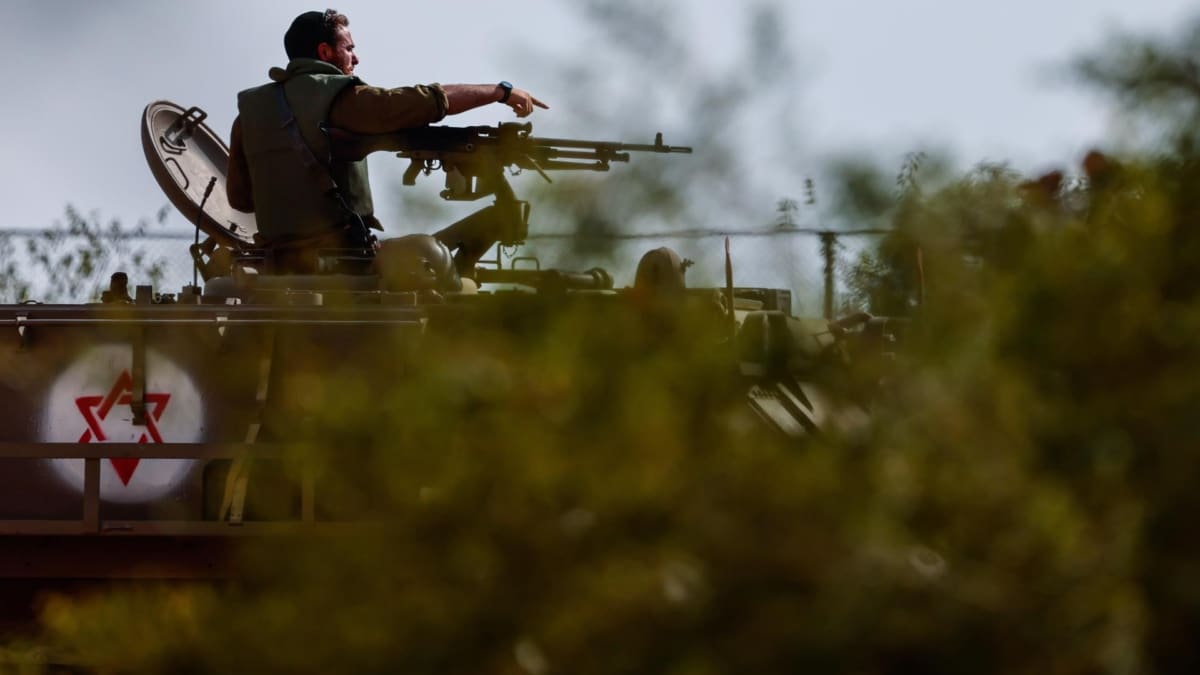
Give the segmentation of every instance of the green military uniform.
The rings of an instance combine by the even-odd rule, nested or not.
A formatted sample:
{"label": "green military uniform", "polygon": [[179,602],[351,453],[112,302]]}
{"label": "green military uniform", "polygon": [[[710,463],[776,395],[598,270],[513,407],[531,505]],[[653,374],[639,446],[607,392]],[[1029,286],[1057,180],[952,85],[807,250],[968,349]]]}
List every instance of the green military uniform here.
{"label": "green military uniform", "polygon": [[[271,83],[240,92],[238,96],[239,117],[242,125],[246,162],[252,188],[254,208],[259,234],[268,242],[327,234],[345,226],[355,213],[377,227],[365,160],[356,162],[331,162],[327,138],[319,127],[326,121],[336,98],[348,87],[363,84],[358,78],[345,75],[334,65],[315,59],[299,58],[291,61],[285,69],[271,68]],[[288,114],[282,110],[279,94],[280,85],[303,141],[311,152],[311,156],[299,151],[284,121]]]}

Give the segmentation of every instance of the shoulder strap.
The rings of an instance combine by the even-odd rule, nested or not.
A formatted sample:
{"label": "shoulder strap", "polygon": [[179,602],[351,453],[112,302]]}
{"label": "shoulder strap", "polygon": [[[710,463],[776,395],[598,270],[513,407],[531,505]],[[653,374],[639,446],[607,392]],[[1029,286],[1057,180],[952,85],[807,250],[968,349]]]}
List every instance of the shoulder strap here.
{"label": "shoulder strap", "polygon": [[297,121],[286,98],[283,82],[275,84],[281,127],[286,130],[294,150],[299,154],[307,168],[318,167],[328,176],[333,187],[337,189],[337,185],[330,174],[328,166],[317,159],[308,145],[304,140],[299,129]]}
{"label": "shoulder strap", "polygon": [[373,250],[376,239],[361,216],[350,207],[342,192],[341,187],[333,177],[327,164],[319,161],[301,135],[297,121],[285,96],[284,85],[281,81],[275,85],[281,125],[286,131],[293,147],[308,168],[317,167],[328,180],[330,185],[328,193],[338,204],[346,214],[350,225],[350,234],[357,247]]}

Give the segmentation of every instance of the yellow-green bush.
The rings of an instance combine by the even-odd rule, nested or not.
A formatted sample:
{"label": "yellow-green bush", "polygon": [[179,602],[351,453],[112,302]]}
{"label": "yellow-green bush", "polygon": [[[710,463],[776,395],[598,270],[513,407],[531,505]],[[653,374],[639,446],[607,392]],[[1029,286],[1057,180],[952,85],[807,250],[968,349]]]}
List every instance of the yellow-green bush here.
{"label": "yellow-green bush", "polygon": [[[790,443],[765,431],[750,414],[726,348],[709,329],[680,317],[570,305],[482,319],[470,331],[430,342],[412,359],[380,358],[379,369],[391,380],[384,423],[359,415],[369,394],[351,373],[335,373],[315,392],[328,415],[314,420],[303,449],[321,458],[332,510],[383,515],[382,528],[364,536],[251,542],[243,553],[242,577],[232,584],[137,590],[47,603],[37,651],[111,672],[733,673],[844,672],[1093,673],[1194,672],[1200,661],[1200,575],[1191,517],[1200,507],[1192,482],[1200,469],[1200,217],[1200,157],[1185,144],[1158,158],[1127,158],[1121,167],[1058,195],[1037,194],[1003,169],[978,170],[942,188],[904,196],[872,269],[892,307],[911,310],[912,329],[873,399],[864,434]],[[858,381],[854,363],[841,377]]]}
{"label": "yellow-green bush", "polygon": [[926,291],[906,343],[874,402],[866,437],[790,443],[765,432],[748,412],[724,347],[709,329],[679,317],[570,304],[481,319],[472,332],[434,340],[394,375],[385,423],[368,425],[356,414],[369,392],[334,374],[319,393],[330,416],[315,420],[308,450],[324,457],[324,486],[387,517],[372,536],[254,543],[245,551],[244,578],[228,586],[175,588],[48,604],[43,642],[104,670],[500,672],[1131,672],[1181,669],[1194,658],[1195,613],[1200,606],[1186,515],[1195,511],[1197,366],[1196,229],[1191,225],[1190,164],[1171,161],[1126,166],[1121,181],[1064,205],[1032,204],[1016,179],[1000,171],[974,175],[911,204],[899,236],[924,252]]}

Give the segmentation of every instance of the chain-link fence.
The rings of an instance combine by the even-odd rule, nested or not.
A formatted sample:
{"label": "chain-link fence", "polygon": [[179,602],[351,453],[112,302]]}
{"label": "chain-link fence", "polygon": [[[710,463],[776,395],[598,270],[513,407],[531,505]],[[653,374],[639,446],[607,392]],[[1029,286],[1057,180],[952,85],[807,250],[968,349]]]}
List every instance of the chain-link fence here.
{"label": "chain-link fence", "polygon": [[131,230],[73,227],[46,230],[0,230],[0,302],[88,302],[97,299],[114,272],[126,272],[130,285],[152,284],[157,292],[177,293],[186,284],[192,283],[192,265],[188,250],[196,234],[186,231],[146,231],[143,227]]}
{"label": "chain-link fence", "polygon": [[[598,263],[609,268],[620,287],[632,283],[634,268],[643,253],[658,246],[669,246],[696,263],[689,275],[689,283],[706,286],[723,284],[723,247],[719,240],[728,236],[734,243],[735,284],[746,286],[784,287],[792,291],[797,313],[829,316],[839,311],[843,285],[839,279],[847,264],[851,265],[864,236],[873,237],[883,233],[879,230],[831,231],[797,228],[778,228],[757,230],[683,230],[644,234],[606,235],[601,247],[605,252]],[[194,231],[86,227],[82,225],[50,230],[0,230],[0,301],[85,302],[97,299],[114,272],[126,272],[131,286],[149,284],[159,293],[175,293],[193,281],[193,265],[188,250],[195,237]],[[534,255],[550,266],[574,257],[567,252],[581,243],[576,235],[533,235],[524,249],[500,259],[506,265],[518,255]]]}
{"label": "chain-link fence", "polygon": [[[733,279],[736,286],[786,288],[792,292],[794,311],[801,315],[833,317],[855,301],[848,294],[844,279],[857,263],[860,253],[870,247],[871,242],[890,231],[883,229],[830,230],[789,226],[767,228],[693,229],[601,235],[590,250],[602,250],[613,265],[611,271],[619,286],[626,277],[631,284],[634,268],[643,253],[657,246],[668,246],[695,264],[687,274],[689,286],[719,286],[724,284],[724,239],[731,240]],[[538,254],[581,244],[579,234],[530,234],[529,247]]]}

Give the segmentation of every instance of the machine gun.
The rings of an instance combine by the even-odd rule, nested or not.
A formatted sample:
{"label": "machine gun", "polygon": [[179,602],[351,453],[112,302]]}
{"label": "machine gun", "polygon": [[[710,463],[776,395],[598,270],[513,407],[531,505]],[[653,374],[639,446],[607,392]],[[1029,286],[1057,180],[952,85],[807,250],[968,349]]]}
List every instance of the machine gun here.
{"label": "machine gun", "polygon": [[323,127],[329,141],[331,159],[338,161],[359,161],[372,152],[389,151],[411,162],[403,177],[404,185],[414,185],[418,175],[440,170],[446,173],[442,198],[451,201],[473,201],[489,196],[496,197],[492,204],[432,235],[454,251],[455,265],[461,275],[474,277],[476,264],[495,243],[511,246],[523,243],[528,234],[529,204],[516,198],[505,173],[510,169],[535,171],[547,181],[552,182],[547,172],[567,170],[608,171],[612,162],[629,162],[631,152],[692,153],[691,147],[665,145],[659,132],[651,145],[533,137],[531,123],[502,123],[496,126],[451,127],[447,126],[430,126],[378,135],[360,135],[331,127]]}

